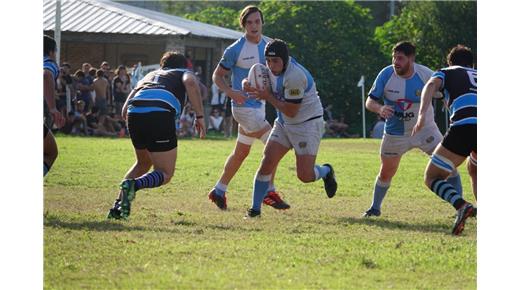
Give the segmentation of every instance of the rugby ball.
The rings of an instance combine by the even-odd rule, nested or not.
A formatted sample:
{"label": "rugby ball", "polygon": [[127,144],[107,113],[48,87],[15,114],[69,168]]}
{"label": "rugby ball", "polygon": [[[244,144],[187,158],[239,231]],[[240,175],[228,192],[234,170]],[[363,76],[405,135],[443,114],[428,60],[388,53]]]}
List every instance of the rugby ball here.
{"label": "rugby ball", "polygon": [[271,83],[269,73],[269,69],[264,65],[260,63],[257,63],[252,66],[249,71],[248,76],[248,81],[251,86],[259,90],[264,90],[271,89]]}

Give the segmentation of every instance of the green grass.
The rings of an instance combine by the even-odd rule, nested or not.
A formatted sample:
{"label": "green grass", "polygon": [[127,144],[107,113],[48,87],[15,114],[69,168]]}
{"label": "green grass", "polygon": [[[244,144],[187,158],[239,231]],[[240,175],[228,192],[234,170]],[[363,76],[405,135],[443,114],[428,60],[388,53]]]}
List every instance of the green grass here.
{"label": "green grass", "polygon": [[[324,192],[322,181],[304,185],[296,177],[294,152],[290,152],[280,164],[277,174],[277,188],[293,208],[282,212],[264,206],[261,220],[242,220],[250,202],[253,177],[261,159],[262,143],[255,143],[249,157],[228,188],[228,212],[219,211],[207,198],[207,193],[217,180],[235,141],[217,140],[180,140],[176,172],[170,184],[156,189],[139,191],[132,207],[132,215],[128,221],[108,221],[104,218],[117,193],[118,184],[135,159],[130,139],[105,139],[70,137],[57,137],[60,155],[45,181],[44,220],[44,286],[48,289],[108,288],[155,289],[189,288],[194,289],[266,289],[338,288],[359,289],[476,289],[476,220],[470,219],[462,236],[454,237],[449,234],[454,214],[450,205],[440,200],[423,185],[422,176],[428,158],[416,149],[405,155],[383,205],[383,216],[372,221],[359,218],[370,204],[373,184],[379,168],[379,140],[323,139],[318,157],[318,163],[330,162],[334,165],[339,185],[337,196],[329,200]],[[465,196],[473,201],[466,169],[461,169]]]}

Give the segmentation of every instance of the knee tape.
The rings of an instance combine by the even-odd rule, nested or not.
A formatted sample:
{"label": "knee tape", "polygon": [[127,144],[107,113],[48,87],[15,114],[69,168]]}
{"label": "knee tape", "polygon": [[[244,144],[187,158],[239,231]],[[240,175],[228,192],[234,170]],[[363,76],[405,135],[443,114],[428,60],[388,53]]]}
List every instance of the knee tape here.
{"label": "knee tape", "polygon": [[246,145],[252,145],[254,143],[255,139],[255,138],[244,135],[239,132],[238,135],[237,141]]}

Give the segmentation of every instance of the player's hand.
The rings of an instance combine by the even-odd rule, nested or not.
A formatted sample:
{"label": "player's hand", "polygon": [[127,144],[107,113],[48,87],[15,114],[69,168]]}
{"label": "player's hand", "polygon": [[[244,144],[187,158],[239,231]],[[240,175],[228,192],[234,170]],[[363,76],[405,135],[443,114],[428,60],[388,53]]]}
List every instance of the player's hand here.
{"label": "player's hand", "polygon": [[64,126],[65,124],[65,120],[63,116],[60,111],[56,110],[58,109],[54,109],[49,112],[53,115],[52,116],[53,120],[57,127],[60,128]]}
{"label": "player's hand", "polygon": [[412,130],[412,136],[413,136],[419,132],[424,126],[424,120],[423,115],[419,115],[416,123]]}
{"label": "player's hand", "polygon": [[255,98],[261,100],[266,100],[269,98],[270,94],[268,90],[260,90],[256,88],[252,87],[251,87],[249,92],[247,93],[251,96],[249,97]]}
{"label": "player's hand", "polygon": [[246,100],[246,96],[244,96],[242,91],[234,90],[232,90],[228,95],[233,101],[240,105],[244,103]]}
{"label": "player's hand", "polygon": [[251,86],[247,79],[248,78],[244,78],[242,81],[242,90],[249,93],[249,91],[250,93],[252,88]]}
{"label": "player's hand", "polygon": [[199,134],[200,139],[204,139],[206,135],[205,121],[203,116],[202,118],[196,118],[196,120],[194,124],[195,129]]}
{"label": "player's hand", "polygon": [[382,105],[379,111],[379,114],[382,118],[387,119],[391,118],[392,117],[394,113],[394,109],[390,106],[386,105]]}

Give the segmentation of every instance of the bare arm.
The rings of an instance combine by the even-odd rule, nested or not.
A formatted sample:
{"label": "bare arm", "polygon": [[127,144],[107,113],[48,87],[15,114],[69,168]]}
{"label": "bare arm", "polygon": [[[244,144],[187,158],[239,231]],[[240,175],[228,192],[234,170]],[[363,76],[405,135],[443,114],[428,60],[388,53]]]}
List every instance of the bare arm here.
{"label": "bare arm", "polygon": [[439,90],[442,84],[442,80],[438,78],[430,78],[430,79],[423,88],[421,95],[421,100],[418,118],[417,122],[412,131],[412,135],[416,134],[419,131],[424,127],[424,121],[425,123],[424,117],[428,109],[432,102],[434,96]]}
{"label": "bare arm", "polygon": [[64,118],[61,113],[57,110],[55,100],[55,82],[50,71],[44,69],[44,98],[46,102],[50,112],[53,116],[53,120],[60,129],[63,126],[65,122]]}
{"label": "bare arm", "polygon": [[387,119],[393,116],[394,111],[392,107],[387,105],[382,105],[375,100],[369,97],[368,97],[366,101],[365,105],[367,109],[368,110],[381,116],[382,118]]}
{"label": "bare arm", "polygon": [[250,86],[247,82],[243,82],[244,88],[248,92],[254,97],[265,100],[273,105],[276,109],[280,111],[287,116],[292,118],[295,117],[299,110],[301,103],[293,103],[285,101],[281,101],[274,97],[270,90],[259,90]]}
{"label": "bare arm", "polygon": [[201,139],[205,137],[205,127],[204,114],[201,95],[198,81],[194,75],[190,73],[185,73],[182,80],[186,88],[187,94],[193,110],[195,111],[196,115],[195,125],[197,130],[199,131],[199,135]]}
{"label": "bare arm", "polygon": [[239,104],[241,104],[245,102],[246,98],[242,93],[241,91],[234,90],[226,84],[225,79],[224,81],[224,76],[230,72],[218,65],[214,72],[213,73],[212,79],[213,81],[219,88],[222,91],[234,101]]}

